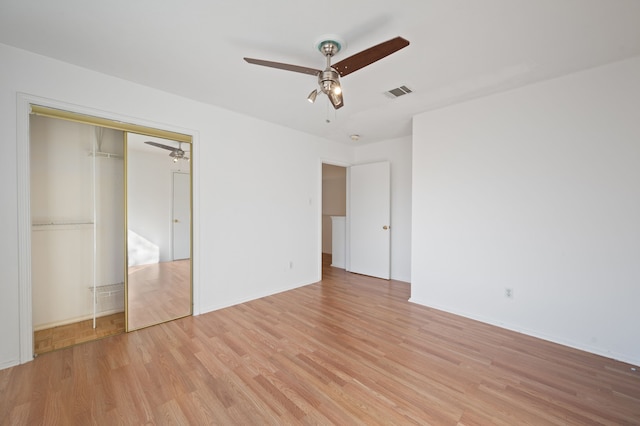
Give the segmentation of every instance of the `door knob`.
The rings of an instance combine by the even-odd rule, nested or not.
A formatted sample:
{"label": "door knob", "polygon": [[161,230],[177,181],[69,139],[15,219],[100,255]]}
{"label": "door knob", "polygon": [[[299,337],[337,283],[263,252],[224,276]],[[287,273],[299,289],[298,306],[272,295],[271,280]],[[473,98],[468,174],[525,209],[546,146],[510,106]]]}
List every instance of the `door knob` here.
{"label": "door knob", "polygon": [[385,225],[384,227],[383,225],[383,230],[386,230],[390,228],[389,226]]}
{"label": "door knob", "polygon": [[180,221],[178,219],[174,219],[174,223],[178,223]]}

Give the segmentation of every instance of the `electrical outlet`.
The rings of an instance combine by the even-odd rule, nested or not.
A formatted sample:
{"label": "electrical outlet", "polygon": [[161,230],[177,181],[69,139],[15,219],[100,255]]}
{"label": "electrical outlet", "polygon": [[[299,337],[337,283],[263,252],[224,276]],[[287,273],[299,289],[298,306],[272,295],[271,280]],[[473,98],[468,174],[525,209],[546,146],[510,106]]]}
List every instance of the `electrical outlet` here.
{"label": "electrical outlet", "polygon": [[505,288],[505,292],[504,293],[506,298],[513,299],[514,295],[513,289],[511,288]]}

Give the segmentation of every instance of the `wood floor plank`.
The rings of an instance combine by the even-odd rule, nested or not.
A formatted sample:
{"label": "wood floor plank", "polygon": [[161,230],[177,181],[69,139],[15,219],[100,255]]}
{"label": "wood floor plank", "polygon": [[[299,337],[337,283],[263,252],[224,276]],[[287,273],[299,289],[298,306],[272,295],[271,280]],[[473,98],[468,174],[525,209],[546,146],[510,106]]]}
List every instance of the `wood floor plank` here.
{"label": "wood floor plank", "polygon": [[640,424],[640,368],[408,302],[411,285],[346,273],[324,260],[321,282],[195,317],[186,318],[41,355],[32,362],[0,371],[0,424],[21,425],[44,424],[240,424],[327,424],[512,425],[516,424],[559,425],[603,424],[608,425]]}
{"label": "wood floor plank", "polygon": [[93,328],[93,319],[86,320],[36,331],[34,333],[34,354],[38,355],[78,344],[111,336],[123,333],[125,330],[125,319],[124,312],[112,314],[96,318],[96,328]]}

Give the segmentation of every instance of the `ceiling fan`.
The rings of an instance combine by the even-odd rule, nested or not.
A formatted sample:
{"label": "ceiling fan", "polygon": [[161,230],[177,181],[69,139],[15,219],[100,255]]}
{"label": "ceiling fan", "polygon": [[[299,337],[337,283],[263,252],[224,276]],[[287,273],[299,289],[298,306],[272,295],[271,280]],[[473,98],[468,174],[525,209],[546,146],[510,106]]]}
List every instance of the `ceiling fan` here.
{"label": "ceiling fan", "polygon": [[179,144],[178,148],[163,144],[151,141],[145,141],[144,143],[160,148],[165,149],[170,151],[169,156],[173,157],[173,161],[176,162],[180,159],[183,159],[189,161],[189,159],[186,155],[185,151],[181,150],[181,142],[178,142]]}
{"label": "ceiling fan", "polygon": [[353,55],[331,66],[331,58],[341,50],[343,43],[339,41],[337,37],[324,38],[316,45],[322,55],[326,57],[326,68],[322,70],[300,66],[244,57],[244,60],[249,63],[317,76],[319,88],[312,91],[308,97],[309,102],[313,103],[319,91],[327,95],[331,103],[335,109],[341,108],[344,104],[341,84],[339,78],[349,74],[373,63],[409,45],[409,41],[401,37],[396,37]]}

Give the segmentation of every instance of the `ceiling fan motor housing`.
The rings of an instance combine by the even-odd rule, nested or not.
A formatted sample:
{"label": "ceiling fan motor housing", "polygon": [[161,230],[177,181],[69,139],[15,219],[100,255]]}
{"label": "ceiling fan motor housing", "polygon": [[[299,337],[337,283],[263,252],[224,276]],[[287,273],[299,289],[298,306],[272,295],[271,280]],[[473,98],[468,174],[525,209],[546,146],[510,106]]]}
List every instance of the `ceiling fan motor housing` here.
{"label": "ceiling fan motor housing", "polygon": [[331,68],[327,68],[322,72],[318,76],[318,82],[321,89],[323,93],[328,94],[334,91],[338,87],[340,86],[339,79],[339,73],[335,69]]}

